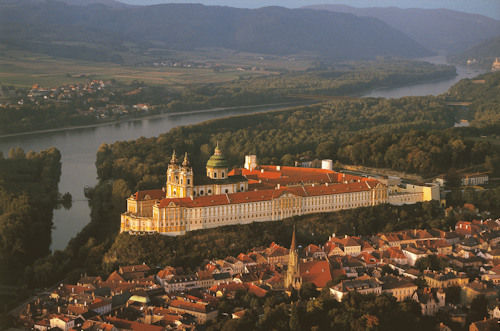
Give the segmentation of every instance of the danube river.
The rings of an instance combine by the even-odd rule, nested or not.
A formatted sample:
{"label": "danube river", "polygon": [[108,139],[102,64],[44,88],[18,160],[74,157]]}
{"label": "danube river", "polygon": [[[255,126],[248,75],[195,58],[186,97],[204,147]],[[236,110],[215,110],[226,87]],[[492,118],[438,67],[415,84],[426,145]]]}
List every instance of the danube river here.
{"label": "danube river", "polygon": [[[55,211],[53,220],[54,228],[52,234],[52,250],[63,249],[69,240],[89,222],[90,209],[84,196],[83,190],[85,186],[92,186],[97,184],[95,162],[95,157],[98,147],[103,143],[112,143],[118,141],[136,139],[142,136],[151,137],[164,133],[177,126],[199,123],[207,120],[239,114],[245,114],[270,110],[283,107],[273,107],[248,107],[241,109],[228,109],[199,112],[191,114],[166,115],[124,122],[115,123],[92,127],[38,133],[0,138],[0,149],[6,156],[11,147],[21,147],[27,152],[32,150],[37,152],[53,146],[60,150],[62,157],[62,173],[59,188],[60,193],[70,192],[74,201],[71,209],[67,210],[61,209]],[[476,76],[479,72],[466,69],[459,69],[457,77],[448,80],[418,84],[404,87],[384,89],[379,89],[366,93],[361,96],[392,98],[404,96],[429,95],[436,95],[442,93],[459,80]],[[439,58],[438,59],[431,62],[439,62]]]}

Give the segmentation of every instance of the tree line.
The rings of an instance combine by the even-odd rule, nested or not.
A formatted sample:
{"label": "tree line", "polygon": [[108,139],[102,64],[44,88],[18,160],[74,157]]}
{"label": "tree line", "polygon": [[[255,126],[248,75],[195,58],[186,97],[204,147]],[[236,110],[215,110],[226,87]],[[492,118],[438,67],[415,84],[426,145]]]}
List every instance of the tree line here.
{"label": "tree line", "polygon": [[26,153],[20,148],[10,149],[8,157],[0,156],[0,284],[17,284],[23,275],[24,268],[32,263],[38,258],[48,255],[51,241],[52,218],[54,209],[56,205],[58,196],[58,184],[61,172],[60,152],[53,147],[38,153],[31,151]]}

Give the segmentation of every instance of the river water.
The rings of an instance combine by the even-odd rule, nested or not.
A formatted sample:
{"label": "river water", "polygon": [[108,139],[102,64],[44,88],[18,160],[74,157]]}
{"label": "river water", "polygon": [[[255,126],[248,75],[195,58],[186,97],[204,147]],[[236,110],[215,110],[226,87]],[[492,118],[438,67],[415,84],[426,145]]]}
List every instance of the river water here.
{"label": "river water", "polygon": [[[90,210],[83,192],[84,186],[93,186],[97,183],[95,163],[95,158],[98,147],[103,143],[112,143],[117,141],[137,139],[142,136],[151,137],[164,133],[177,126],[199,123],[207,120],[240,114],[254,113],[279,108],[277,107],[248,107],[243,109],[230,109],[190,114],[170,115],[109,124],[100,126],[6,137],[0,138],[0,149],[6,156],[11,147],[21,147],[27,152],[31,150],[38,152],[54,146],[61,151],[62,159],[62,172],[58,190],[62,193],[70,192],[74,201],[71,209],[67,210],[63,209],[55,210],[53,219],[54,227],[52,233],[52,250],[63,249],[69,240],[89,222],[90,216]],[[404,96],[435,95],[445,92],[451,86],[463,78],[470,78],[476,76],[479,72],[460,67],[457,77],[448,80],[418,84],[403,87],[373,90],[361,96],[395,98]],[[439,63],[443,61],[440,57],[429,59],[430,62]]]}

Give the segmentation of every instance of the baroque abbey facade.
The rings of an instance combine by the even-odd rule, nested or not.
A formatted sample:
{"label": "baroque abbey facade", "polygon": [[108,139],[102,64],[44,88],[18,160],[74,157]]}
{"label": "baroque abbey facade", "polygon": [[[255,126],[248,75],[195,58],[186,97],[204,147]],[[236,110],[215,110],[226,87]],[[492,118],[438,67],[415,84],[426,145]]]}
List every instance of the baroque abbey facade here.
{"label": "baroque abbey facade", "polygon": [[165,187],[157,190],[139,191],[127,199],[127,211],[121,215],[121,232],[139,233],[158,233],[166,235],[179,235],[189,231],[228,225],[265,221],[275,221],[290,217],[321,212],[328,212],[386,203],[399,204],[407,204],[439,198],[439,191],[436,198],[435,188],[429,188],[414,185],[410,190],[392,189],[375,179],[339,173],[328,169],[321,169],[257,165],[256,156],[250,155],[246,157],[244,168],[229,170],[229,166],[218,145],[206,165],[206,175],[196,179],[186,153],[182,163],[179,162],[174,152],[167,171],[167,179]]}

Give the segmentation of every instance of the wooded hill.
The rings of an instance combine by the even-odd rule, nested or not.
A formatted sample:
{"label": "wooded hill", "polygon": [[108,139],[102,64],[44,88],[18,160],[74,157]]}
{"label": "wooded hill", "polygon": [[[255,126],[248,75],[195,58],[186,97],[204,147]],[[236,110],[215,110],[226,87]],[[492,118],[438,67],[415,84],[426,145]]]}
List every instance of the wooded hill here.
{"label": "wooded hill", "polygon": [[55,1],[38,2],[1,0],[0,5],[0,42],[15,47],[57,56],[90,60],[121,62],[120,53],[130,51],[142,51],[151,47],[167,49],[190,50],[206,47],[215,47],[262,54],[285,55],[304,53],[341,60],[350,59],[371,59],[378,56],[419,57],[433,54],[398,30],[375,18],[307,9],[289,9],[281,7],[268,7],[257,9],[243,9],[193,4],[169,4],[135,7],[111,7],[100,4],[93,4],[86,6],[74,6]]}
{"label": "wooded hill", "polygon": [[460,65],[467,65],[467,60],[476,60],[477,62],[471,65],[487,70],[491,69],[491,67],[496,58],[500,58],[500,36],[481,43],[463,52],[446,57],[449,62]]}

